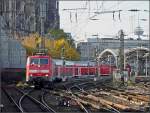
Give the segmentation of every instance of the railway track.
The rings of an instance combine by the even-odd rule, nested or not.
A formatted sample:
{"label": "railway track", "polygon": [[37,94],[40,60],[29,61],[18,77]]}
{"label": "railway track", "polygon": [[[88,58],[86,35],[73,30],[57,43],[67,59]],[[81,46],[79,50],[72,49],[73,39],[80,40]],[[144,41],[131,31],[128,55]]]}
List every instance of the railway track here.
{"label": "railway track", "polygon": [[12,97],[2,88],[1,89],[1,95],[2,93],[1,97],[2,95],[1,101],[3,105],[2,109],[1,107],[1,112],[11,112],[9,111],[14,112],[21,112],[20,108],[19,107]]}
{"label": "railway track", "polygon": [[[103,105],[103,109],[107,110],[105,111],[109,111],[113,112],[118,113],[121,111],[138,111],[142,112],[143,111],[148,111],[146,110],[147,108],[149,109],[150,107],[148,107],[149,105],[149,97],[146,95],[137,94],[126,92],[124,88],[118,88],[118,89],[112,86],[111,85],[111,84],[104,81],[99,82],[95,83],[91,82],[87,82],[73,85],[67,90],[71,92],[77,97],[75,98],[79,98],[79,101],[83,103],[84,104],[89,104],[93,107],[99,109],[99,108],[100,107],[95,105],[101,104]],[[145,107],[141,107],[144,105],[145,105]],[[92,90],[90,89],[92,86]],[[97,104],[94,103],[98,102],[97,103]],[[101,94],[102,93],[104,94]]]}
{"label": "railway track", "polygon": [[[56,113],[56,110],[55,112],[54,107],[50,107],[51,105],[46,102],[47,98],[45,98],[46,92],[41,93],[43,94],[38,93],[41,91],[37,90],[33,90],[29,91],[29,89],[23,89],[23,91],[19,90],[21,89],[16,88],[12,89],[10,88],[9,90],[5,89],[7,90],[6,93],[8,93],[9,97],[11,97],[15,104],[19,110],[17,111],[21,112],[35,112],[40,111],[40,112],[42,111],[47,112],[47,111]],[[86,107],[80,103],[78,103],[80,107],[76,108],[75,106],[73,109],[73,106],[66,108],[67,109],[69,108],[70,110],[68,111],[80,111],[82,107],[82,111],[87,112],[85,113],[89,113]],[[84,81],[86,81],[82,79],[81,81],[80,79],[78,80],[73,81],[73,84],[78,84]],[[70,82],[67,82],[67,86],[66,88],[70,86],[72,83],[72,81],[68,81]],[[10,93],[10,92],[14,94],[20,95],[16,97],[11,94]],[[32,103],[32,111],[30,109],[31,105]],[[62,108],[59,105],[58,109]],[[62,111],[65,111],[63,106]],[[51,100],[51,96],[49,101],[50,102]],[[64,99],[61,96],[62,100]],[[34,98],[31,97],[35,96],[34,97]],[[40,102],[41,100],[42,104]],[[36,109],[37,111],[34,110]],[[40,95],[40,99],[39,97]],[[58,100],[57,101],[58,103]]]}
{"label": "railway track", "polygon": [[57,87],[55,88],[60,89],[67,90],[69,88],[74,85],[86,82],[93,81],[93,78],[72,78],[68,80],[68,81],[57,84]]}
{"label": "railway track", "polygon": [[76,95],[81,94],[83,94],[78,92],[74,93],[69,91],[63,91],[61,90],[56,92],[54,91],[50,92],[57,95],[58,95],[62,97],[70,98],[70,99],[75,101],[83,112],[87,113],[98,112],[111,112],[118,113],[120,112],[116,109],[110,106],[109,107],[109,108],[104,107],[104,106],[98,109],[92,106],[93,105],[95,104],[90,103],[92,104],[87,103],[87,101],[83,101],[81,97],[80,98]]}
{"label": "railway track", "polygon": [[62,93],[60,89],[61,94],[58,95],[68,96],[67,95],[68,92],[72,94],[69,96],[68,97],[76,101],[83,111],[87,113],[95,111],[100,112],[100,111],[115,112],[119,113],[120,112],[116,109],[110,106],[108,107],[110,108],[101,108],[100,110],[96,109],[98,110],[92,108],[91,106],[87,105],[76,96],[76,94],[83,94],[84,92],[84,95],[88,95],[90,93],[85,90],[88,90],[92,88],[96,88],[102,86],[102,83],[106,81],[105,80],[101,81],[103,80],[97,82],[93,81],[92,81],[88,79],[89,80],[77,80],[72,82],[71,80],[68,84],[68,81],[65,85],[64,83],[64,87],[66,87],[66,89]]}
{"label": "railway track", "polygon": [[[56,91],[51,91],[44,89],[42,89],[44,93],[43,98],[44,101],[45,99],[45,104],[46,102],[47,106],[51,106],[52,109],[55,108],[55,111],[58,112],[63,112],[61,111],[66,112],[77,112],[82,111],[80,107],[73,98],[71,98],[63,93],[64,92],[59,92],[58,90]],[[61,89],[60,91],[62,91]]]}
{"label": "railway track", "polygon": [[[101,79],[97,81],[90,80],[86,80],[77,82],[74,83],[74,81],[72,85],[71,82],[69,85],[71,86],[67,86],[67,90],[70,90],[77,89],[81,91],[88,91],[89,90],[90,91],[92,89],[108,89],[111,87],[109,85],[105,85],[111,82],[110,81],[106,79]],[[112,86],[111,89],[113,88]]]}
{"label": "railway track", "polygon": [[41,102],[40,100],[42,99],[42,95],[40,98],[38,97],[39,99],[32,97],[36,95],[31,94],[36,91],[33,89],[30,90],[26,92],[23,91],[18,88],[14,87],[4,87],[2,88],[5,93],[9,99],[14,105],[16,109],[17,112],[50,112],[57,113],[53,111],[55,110],[52,110],[49,106],[45,105],[44,100]]}
{"label": "railway track", "polygon": [[[102,79],[98,81],[92,81],[89,79],[83,80],[85,79],[74,79],[76,80],[72,80],[65,82],[56,84],[55,88],[52,90],[45,89],[37,90],[27,87],[22,89],[20,88],[6,87],[3,88],[5,93],[9,99],[14,105],[15,107],[15,111],[20,112],[51,112],[55,113],[60,112],[83,112],[87,113],[96,112],[109,112],[118,113],[126,111],[130,111],[134,112],[138,111],[147,112],[146,107],[150,109],[149,103],[150,103],[148,95],[143,95],[136,93],[128,92],[127,88],[118,87],[118,88],[112,86],[111,82],[104,79]],[[149,89],[149,84],[145,84],[145,90]],[[63,89],[59,86],[63,85]]]}
{"label": "railway track", "polygon": [[[11,86],[11,88],[9,87],[6,88],[2,87],[2,89],[5,94],[10,101],[14,106],[16,110],[16,112],[24,112],[21,108],[18,103],[20,98],[21,98],[22,94],[21,95],[18,91],[17,93],[15,92],[14,94],[14,89],[13,91]],[[9,91],[8,92],[8,90],[9,90]],[[9,108],[8,107],[8,109],[9,109]]]}
{"label": "railway track", "polygon": [[[100,83],[98,81],[98,83],[94,82],[88,82],[77,84],[79,85],[76,84],[69,88],[68,91],[71,91],[72,95],[74,94],[72,93],[76,94],[74,96],[77,96],[75,98],[79,98],[78,97],[77,95],[81,95],[79,94],[84,95],[89,95],[90,93],[91,92],[87,92],[91,87],[94,88],[101,87],[96,85],[100,85],[101,84],[102,87],[103,82],[106,82],[104,81]],[[118,110],[111,106],[106,106],[108,107],[104,107],[99,110],[97,110],[97,112],[106,111],[104,112],[109,112],[120,113],[119,110]],[[94,112],[92,111],[91,111],[91,107],[95,105],[89,104],[91,105],[87,107],[86,110],[87,111]],[[75,88],[79,91],[75,92],[71,89]],[[86,104],[86,101],[85,103],[82,99],[81,102]],[[81,97],[80,98],[81,100]]]}

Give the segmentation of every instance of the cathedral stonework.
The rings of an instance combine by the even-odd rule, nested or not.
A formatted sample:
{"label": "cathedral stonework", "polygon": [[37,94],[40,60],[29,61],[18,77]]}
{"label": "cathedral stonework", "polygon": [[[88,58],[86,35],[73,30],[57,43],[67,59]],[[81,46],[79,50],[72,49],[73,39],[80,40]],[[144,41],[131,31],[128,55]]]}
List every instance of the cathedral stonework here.
{"label": "cathedral stonework", "polygon": [[57,0],[0,0],[0,7],[1,5],[0,11],[0,15],[2,15],[6,21],[7,28],[13,31],[27,35],[30,33],[35,32],[39,32],[40,34],[41,28],[41,17],[44,17],[44,32],[47,33],[49,29],[54,28],[59,28],[59,12],[58,14],[59,9],[58,5],[59,5]]}

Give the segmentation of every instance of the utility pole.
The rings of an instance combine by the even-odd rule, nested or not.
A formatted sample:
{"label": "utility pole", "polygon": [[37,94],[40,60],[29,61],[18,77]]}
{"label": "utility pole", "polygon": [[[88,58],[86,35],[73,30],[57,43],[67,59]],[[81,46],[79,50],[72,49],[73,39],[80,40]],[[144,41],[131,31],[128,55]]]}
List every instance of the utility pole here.
{"label": "utility pole", "polygon": [[96,68],[96,76],[98,76],[99,75],[98,70],[99,66],[98,68],[99,65],[98,64],[99,60],[98,62],[98,48],[96,46],[95,51],[95,56]]}
{"label": "utility pole", "polygon": [[40,31],[42,32],[40,32],[42,39],[41,37],[41,42],[39,46],[40,46],[40,49],[43,49],[45,53],[45,46],[44,33],[44,21],[45,17],[44,12],[45,14],[44,10],[45,12],[45,2],[41,0],[40,1],[40,21],[41,27],[40,25],[41,29]]}
{"label": "utility pole", "polygon": [[119,53],[119,65],[121,77],[121,79],[124,85],[124,33],[122,29],[119,31],[120,44]]}
{"label": "utility pole", "polygon": [[63,61],[63,67],[65,64],[64,57],[65,59],[64,54],[65,48],[63,46],[62,50],[61,57]]}
{"label": "utility pole", "polygon": [[147,69],[148,65],[147,64],[147,60],[148,54],[146,54],[146,62],[145,60],[146,64],[145,63],[146,67],[146,78],[148,74],[147,72]]}
{"label": "utility pole", "polygon": [[112,58],[111,60],[112,55],[108,55],[109,67],[109,73],[111,77],[112,73],[111,70],[112,72],[112,63],[111,65],[112,60]]}
{"label": "utility pole", "polygon": [[61,55],[62,63],[63,71],[62,75],[64,78],[65,75],[65,71],[64,73],[65,69],[64,71],[65,65],[65,55],[64,54],[65,50],[64,45],[61,50]]}
{"label": "utility pole", "polygon": [[40,45],[40,49],[43,48],[45,48],[45,41],[43,35],[44,37],[44,17],[41,17],[41,35],[42,37]]}
{"label": "utility pole", "polygon": [[136,63],[136,75],[134,76],[138,76],[139,74],[139,51],[137,50]]}
{"label": "utility pole", "polygon": [[[150,58],[150,35],[148,35],[149,37],[149,53],[147,57],[148,57],[149,60]],[[148,74],[150,77],[150,63],[148,63],[149,65]],[[147,61],[150,62],[150,60]]]}
{"label": "utility pole", "polygon": [[89,43],[91,42],[86,42],[88,43],[88,76],[89,74],[89,67],[90,61],[89,60],[90,60],[89,56],[90,58],[90,48]]}

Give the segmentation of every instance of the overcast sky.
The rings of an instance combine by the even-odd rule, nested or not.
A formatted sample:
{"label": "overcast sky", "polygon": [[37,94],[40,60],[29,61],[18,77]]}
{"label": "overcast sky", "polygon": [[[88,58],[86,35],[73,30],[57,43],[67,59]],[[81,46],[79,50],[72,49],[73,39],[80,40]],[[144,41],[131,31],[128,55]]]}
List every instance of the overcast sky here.
{"label": "overcast sky", "polygon": [[[132,36],[134,39],[133,34],[134,30],[138,25],[138,16],[139,14],[139,19],[147,19],[147,21],[140,20],[139,22],[141,27],[145,30],[144,34],[149,34],[149,12],[143,11],[145,10],[149,10],[149,1],[102,1],[96,0],[98,1],[60,1],[59,4],[60,12],[59,10],[60,16],[60,27],[66,32],[70,32],[75,40],[85,40],[93,35],[98,34],[100,38],[107,37],[111,37],[107,35],[116,35],[120,29],[123,29],[127,35]],[[115,12],[114,15],[114,19],[116,20],[113,20],[113,13],[109,13],[99,14],[92,18],[97,20],[94,20],[88,19],[96,14],[93,12],[111,11],[115,11],[117,10],[122,10],[120,13],[120,21],[119,18],[119,12]],[[137,12],[133,12],[127,11],[131,9],[138,9],[142,11]],[[69,10],[70,9],[77,9],[79,10]],[[79,9],[81,8],[83,8],[84,9]],[[64,10],[65,9],[66,9],[68,10]]]}

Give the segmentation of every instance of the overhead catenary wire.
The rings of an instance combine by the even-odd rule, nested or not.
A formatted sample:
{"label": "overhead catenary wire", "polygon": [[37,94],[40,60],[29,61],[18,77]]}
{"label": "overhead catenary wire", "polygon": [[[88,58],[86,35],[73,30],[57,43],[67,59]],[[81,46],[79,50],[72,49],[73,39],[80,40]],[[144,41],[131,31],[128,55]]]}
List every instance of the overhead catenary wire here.
{"label": "overhead catenary wire", "polygon": [[[107,8],[106,7],[107,4],[105,4],[105,7],[104,4],[105,3],[107,2],[102,1],[100,5],[101,7],[96,8],[97,11],[96,12],[100,12],[99,14],[112,13],[114,12],[114,19],[120,21],[120,22],[125,18],[121,18],[121,17],[124,16],[123,12],[126,12],[131,10],[132,11],[135,9],[122,9],[122,10],[119,8],[120,4],[125,3],[121,1],[116,2],[118,3],[117,4],[113,4],[111,7]],[[82,20],[83,20],[81,23],[80,19],[81,21],[80,17],[82,16],[79,16],[79,15],[83,13],[83,12],[87,12],[85,13],[89,14],[89,8],[87,8],[87,9],[83,11],[84,10],[78,10],[77,13],[78,15],[79,13],[78,17],[79,17],[78,19],[78,23],[72,26],[72,30],[70,31],[73,31],[75,33],[74,37],[78,35],[78,36],[80,35],[76,33],[80,33],[81,35],[81,33],[85,28],[82,29],[81,27],[84,26],[89,26],[87,25],[83,25],[84,23],[89,22],[88,19],[83,19]],[[90,14],[92,14],[93,14],[93,12],[95,17],[99,15],[96,13],[95,13],[94,8],[93,10],[91,6]],[[108,11],[105,9],[110,9],[108,8],[112,8],[112,10]],[[89,2],[91,1],[86,1],[86,4],[89,5]],[[94,20],[96,19],[93,19],[94,17],[90,18],[89,19]],[[118,5],[118,11],[116,8]],[[146,10],[142,10],[140,11],[144,11]],[[103,12],[102,10],[103,8]],[[90,15],[92,16],[94,15]]]}
{"label": "overhead catenary wire", "polygon": [[[79,25],[84,24],[83,26],[87,25],[88,21],[89,21],[88,18],[87,18],[82,19],[84,20],[78,21],[78,17],[82,16],[81,15],[85,14],[86,10],[83,11],[85,12],[83,12],[78,15],[78,12],[80,11],[81,13],[80,8],[78,8],[79,10],[78,10],[75,9],[77,13],[75,15],[76,19],[76,23],[73,27],[72,25],[72,29],[71,27],[72,31],[76,32],[80,31],[81,28],[78,28]],[[85,6],[83,6],[83,9],[87,9],[88,3],[87,1],[85,4]],[[68,11],[70,9],[66,10],[68,9],[65,10]],[[82,9],[82,8],[81,7],[81,9]],[[76,29],[78,30],[75,30]],[[76,33],[75,32],[75,34],[76,34]],[[73,37],[74,37],[74,36],[73,35]]]}
{"label": "overhead catenary wire", "polygon": [[[84,20],[85,25],[82,26],[87,26],[88,24],[87,24],[90,20],[89,17]],[[78,28],[78,31],[81,32],[83,30],[82,28]],[[95,13],[91,11],[87,13]],[[77,27],[77,26],[80,25],[81,22],[77,26],[74,26],[74,27]],[[73,37],[76,36],[76,35],[73,36]],[[102,4],[103,5],[104,2]],[[103,6],[101,7],[102,8]],[[85,28],[84,29],[85,29]],[[82,30],[81,29],[82,29]],[[75,34],[76,34],[76,33]]]}
{"label": "overhead catenary wire", "polygon": [[[73,28],[77,28],[78,25],[81,25],[79,24],[74,26],[73,27]],[[103,6],[103,1],[102,4]],[[90,2],[89,0],[88,2]],[[90,5],[90,4],[89,3],[89,5]],[[90,7],[89,6],[89,8],[90,8]],[[90,12],[91,12],[91,11],[90,10]],[[114,12],[115,12],[115,11],[114,10]],[[88,11],[88,13],[89,13],[89,12]],[[76,15],[76,17],[77,17],[77,16]],[[76,20],[77,20],[77,19],[76,18]],[[81,22],[80,21],[80,23],[81,23]],[[73,29],[73,31],[74,31],[74,30]]]}
{"label": "overhead catenary wire", "polygon": [[[86,0],[85,6],[78,8],[72,8],[68,9],[70,8],[66,9],[61,9],[64,11],[68,11],[70,13],[71,11],[71,15],[72,13],[77,13],[78,17],[80,17],[84,14],[86,9],[87,9],[87,6],[88,4]],[[82,9],[83,11],[82,13],[81,11]],[[75,18],[76,18],[76,14],[75,14]],[[79,13],[80,10],[80,14]],[[72,17],[73,16],[71,16],[71,17]],[[76,26],[76,25],[75,24],[75,26]]]}

